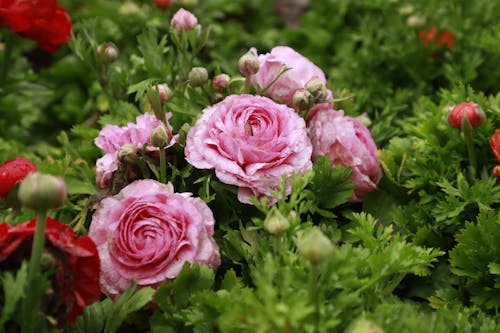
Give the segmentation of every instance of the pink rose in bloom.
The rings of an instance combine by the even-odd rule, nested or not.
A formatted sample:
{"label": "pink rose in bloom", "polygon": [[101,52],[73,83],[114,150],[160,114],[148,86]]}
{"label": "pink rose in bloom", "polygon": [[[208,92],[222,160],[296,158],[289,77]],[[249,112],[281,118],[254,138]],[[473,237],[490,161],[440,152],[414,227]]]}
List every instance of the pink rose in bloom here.
{"label": "pink rose in bloom", "polygon": [[[275,199],[270,191],[278,189],[278,181],[284,176],[302,172],[312,167],[311,159],[312,147],[308,137],[305,122],[294,110],[282,104],[278,104],[266,97],[249,95],[230,95],[220,102],[204,110],[201,117],[190,130],[187,136],[185,152],[187,161],[197,168],[206,169],[215,168],[216,176],[224,183],[238,186],[238,198],[240,202],[251,203],[250,198],[265,196],[269,198],[272,203]],[[288,188],[288,195],[292,188]]]}
{"label": "pink rose in bloom", "polygon": [[[300,89],[304,89],[307,83],[313,78],[317,78],[326,85],[326,80],[325,75],[322,70],[309,60],[291,48],[286,46],[277,46],[272,49],[270,53],[258,55],[259,67],[258,72],[250,77],[251,84],[258,90],[268,87],[264,93],[268,97],[291,106],[293,102],[293,96],[296,91]],[[273,83],[277,76],[286,68],[288,69]],[[256,52],[255,48],[251,48],[251,52]]]}
{"label": "pink rose in bloom", "polygon": [[179,32],[188,31],[193,29],[198,25],[198,21],[196,17],[190,12],[182,8],[180,8],[174,15],[171,20],[170,23],[170,27],[178,31]]}
{"label": "pink rose in bloom", "polygon": [[463,102],[449,108],[448,119],[448,123],[453,127],[461,129],[460,128],[463,119],[466,115],[472,127],[475,127],[485,122],[486,118],[485,114],[478,104],[471,102]]}
{"label": "pink rose in bloom", "polygon": [[156,286],[163,282],[175,279],[186,262],[203,264],[215,269],[220,265],[219,247],[213,239],[214,227],[214,218],[212,212],[203,200],[191,197],[191,193],[175,193],[172,184],[165,185],[149,178],[133,182],[124,188],[116,195],[102,200],[93,216],[88,235],[96,244],[101,262],[101,277],[100,282],[102,292],[114,299],[135,283],[139,286]]}
{"label": "pink rose in bloom", "polygon": [[126,144],[131,144],[136,145],[138,149],[142,149],[143,145],[147,143],[146,151],[151,152],[159,149],[151,145],[151,133],[156,127],[160,126],[164,127],[169,137],[173,137],[168,146],[172,146],[176,140],[172,135],[172,128],[167,121],[171,117],[171,113],[167,113],[167,120],[166,125],[158,119],[152,114],[146,113],[136,117],[136,123],[131,123],[123,127],[107,124],[100,132],[98,136],[95,140],[95,144],[107,154],[96,161],[96,184],[99,189],[103,189],[109,186],[113,178],[113,174],[118,168],[119,163],[118,158],[118,152],[121,147]]}
{"label": "pink rose in bloom", "polygon": [[318,110],[308,121],[308,132],[312,142],[313,148],[312,157],[314,161],[319,155],[326,155],[331,161],[334,166],[341,165],[345,167],[351,167],[352,171],[352,175],[350,181],[357,184],[351,201],[362,201],[367,193],[376,189],[378,183],[381,177],[381,171],[378,158],[376,154],[377,148],[367,127],[360,121],[354,118],[344,116],[343,111],[336,111],[331,108],[325,107]]}

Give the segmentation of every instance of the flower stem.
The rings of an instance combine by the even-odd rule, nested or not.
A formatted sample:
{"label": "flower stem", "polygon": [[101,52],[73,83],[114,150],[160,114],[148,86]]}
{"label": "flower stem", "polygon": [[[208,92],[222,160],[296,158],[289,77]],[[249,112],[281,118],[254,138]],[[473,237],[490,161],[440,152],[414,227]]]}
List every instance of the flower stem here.
{"label": "flower stem", "polygon": [[461,123],[461,129],[464,135],[465,142],[467,147],[470,166],[469,168],[470,174],[472,179],[476,177],[477,163],[475,156],[475,151],[473,137],[473,128],[468,119],[465,115]]}
{"label": "flower stem", "polygon": [[[11,57],[12,51],[11,40],[12,40],[11,36],[9,32],[5,33],[3,59],[2,61],[0,71],[0,87],[2,87],[3,87],[7,78],[8,69],[11,64]],[[2,89],[0,88],[0,96],[2,93]]]}
{"label": "flower stem", "polygon": [[166,164],[165,151],[165,147],[161,147],[159,148],[160,150],[160,182],[165,184],[166,182]]}
{"label": "flower stem", "polygon": [[45,238],[45,230],[47,214],[46,210],[42,210],[37,212],[36,228],[34,236],[31,255],[30,266],[28,276],[30,280],[40,272],[40,266],[41,258],[44,246]]}
{"label": "flower stem", "polygon": [[310,263],[309,282],[309,293],[310,301],[314,306],[314,324],[315,328],[314,332],[319,332],[320,316],[320,302],[318,290],[318,277],[319,273],[317,264],[313,263]]}

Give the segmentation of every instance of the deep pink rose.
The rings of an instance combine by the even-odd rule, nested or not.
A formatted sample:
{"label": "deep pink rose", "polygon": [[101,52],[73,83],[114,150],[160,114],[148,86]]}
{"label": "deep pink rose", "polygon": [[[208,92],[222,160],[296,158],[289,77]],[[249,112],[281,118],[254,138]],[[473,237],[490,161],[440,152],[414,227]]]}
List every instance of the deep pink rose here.
{"label": "deep pink rose", "polygon": [[118,169],[119,162],[118,159],[118,152],[121,147],[126,144],[134,144],[139,150],[147,143],[146,151],[151,152],[159,149],[151,145],[151,133],[157,126],[163,126],[167,133],[167,135],[173,139],[169,142],[168,148],[176,142],[176,136],[172,136],[172,128],[168,122],[172,113],[168,113],[166,119],[166,124],[162,122],[150,113],[140,114],[136,119],[136,123],[129,123],[123,127],[107,124],[100,132],[95,141],[96,146],[102,149],[106,154],[96,161],[96,185],[98,189],[105,189],[111,184],[114,172]]}
{"label": "deep pink rose", "polygon": [[[309,60],[291,48],[286,46],[277,46],[272,49],[270,53],[258,55],[260,65],[258,72],[250,77],[251,84],[259,91],[268,87],[263,94],[277,101],[292,106],[294,93],[300,89],[304,89],[307,83],[315,77],[326,85],[326,80],[325,75],[321,69]],[[277,80],[276,79],[280,72],[289,67]],[[255,47],[250,51],[256,53]],[[328,96],[331,96],[331,92],[329,92]]]}
{"label": "deep pink rose", "polygon": [[214,217],[208,206],[199,198],[193,198],[190,193],[175,193],[171,184],[166,185],[150,179],[135,181],[124,188],[116,195],[102,200],[93,216],[89,231],[90,238],[96,243],[101,261],[101,277],[100,281],[102,292],[114,299],[135,283],[139,286],[156,286],[162,282],[175,279],[186,262],[204,264],[216,269],[220,264],[219,248],[213,239],[214,227]]}
{"label": "deep pink rose", "polygon": [[362,201],[367,193],[376,189],[381,176],[381,171],[378,158],[376,154],[377,148],[367,127],[359,120],[344,115],[344,111],[336,111],[331,108],[325,107],[317,110],[313,116],[308,120],[308,131],[313,147],[313,160],[322,155],[328,156],[334,166],[341,165],[345,167],[351,167],[352,171],[351,181],[356,184],[356,187],[351,201]]}
{"label": "deep pink rose", "polygon": [[[249,95],[230,95],[219,103],[205,109],[201,117],[190,130],[187,136],[185,152],[187,161],[197,168],[206,169],[214,168],[218,179],[224,183],[238,186],[238,199],[244,203],[251,203],[250,198],[265,196],[269,198],[272,203],[276,200],[270,191],[278,189],[278,181],[284,176],[302,172],[312,166],[310,159],[312,150],[311,142],[308,138],[304,120],[296,114],[294,110],[282,104],[278,104],[266,97]],[[292,190],[289,186],[287,195]]]}
{"label": "deep pink rose", "polygon": [[180,8],[173,16],[170,22],[170,27],[175,30],[179,32],[188,31],[194,29],[198,25],[198,21],[195,15],[193,15],[190,11],[183,9],[185,8]]}

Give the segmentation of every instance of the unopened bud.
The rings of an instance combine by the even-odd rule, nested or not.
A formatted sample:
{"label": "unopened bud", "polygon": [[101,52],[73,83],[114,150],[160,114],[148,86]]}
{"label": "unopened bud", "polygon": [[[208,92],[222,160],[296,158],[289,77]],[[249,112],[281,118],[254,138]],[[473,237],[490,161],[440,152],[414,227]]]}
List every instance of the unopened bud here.
{"label": "unopened bud", "polygon": [[366,112],[363,113],[357,117],[355,118],[360,121],[367,127],[369,127],[372,123],[371,119],[370,118]]}
{"label": "unopened bud", "polygon": [[294,93],[292,102],[295,109],[300,111],[305,110],[307,110],[312,106],[313,102],[313,97],[311,93],[308,90],[304,89],[299,89]]}
{"label": "unopened bud", "polygon": [[346,333],[383,333],[383,331],[379,326],[372,322],[366,319],[358,319],[351,323],[345,332]]}
{"label": "unopened bud", "polygon": [[485,122],[486,118],[485,114],[478,104],[471,102],[464,102],[449,108],[448,119],[448,123],[453,127],[460,129],[464,117],[468,117],[467,118],[469,122],[472,127],[475,127]]}
{"label": "unopened bud", "polygon": [[298,250],[300,255],[304,258],[315,264],[322,262],[330,257],[333,251],[333,245],[329,238],[325,236],[323,232],[316,228],[309,232],[300,239],[298,245]]}
{"label": "unopened bud", "polygon": [[125,163],[134,164],[137,160],[137,155],[138,149],[136,145],[132,144],[123,144],[125,145],[121,146],[118,152],[118,157],[119,161]]}
{"label": "unopened bud", "polygon": [[173,16],[170,22],[170,27],[180,33],[181,32],[193,30],[198,24],[198,21],[195,15],[193,15],[190,11],[183,9],[185,8],[180,8]]}
{"label": "unopened bud", "polygon": [[174,0],[153,0],[153,3],[159,8],[166,8],[170,6],[174,3]]}
{"label": "unopened bud", "polygon": [[306,83],[305,87],[312,95],[316,101],[321,102],[325,101],[327,97],[327,90],[324,82],[320,79],[316,77],[314,77]]}
{"label": "unopened bud", "polygon": [[212,82],[214,89],[220,92],[220,91],[224,91],[228,89],[230,84],[230,76],[224,73],[218,75],[213,78]]}
{"label": "unopened bud", "polygon": [[163,148],[167,146],[170,142],[171,138],[168,134],[165,128],[166,127],[159,125],[161,126],[156,127],[151,133],[151,144],[156,147],[161,148]]}
{"label": "unopened bud", "polygon": [[238,62],[238,67],[240,72],[243,76],[248,77],[257,73],[259,69],[260,66],[258,58],[255,53],[251,52],[253,51],[249,51],[242,56],[241,56]]}
{"label": "unopened bud", "polygon": [[191,70],[188,74],[188,81],[191,86],[195,87],[200,86],[207,82],[208,80],[208,74],[207,70],[203,67],[195,67],[191,69]]}
{"label": "unopened bud", "polygon": [[288,219],[284,217],[278,209],[274,205],[270,212],[268,213],[264,222],[264,229],[270,234],[276,235],[280,234],[288,229],[290,225]]}
{"label": "unopened bud", "polygon": [[164,84],[159,84],[152,87],[152,90],[158,93],[159,98],[161,103],[163,104],[167,102],[170,98],[172,93],[169,87],[166,83],[162,83]]}
{"label": "unopened bud", "polygon": [[406,22],[407,26],[412,27],[421,27],[425,25],[426,21],[425,17],[419,14],[414,14],[408,17]]}
{"label": "unopened bud", "polygon": [[133,2],[129,1],[125,1],[121,6],[119,9],[119,14],[122,15],[128,15],[141,13],[142,10],[140,9],[138,5]]}
{"label": "unopened bud", "polygon": [[493,175],[498,178],[500,177],[500,165],[498,165],[494,167],[493,170]]}
{"label": "unopened bud", "polygon": [[103,52],[102,50],[103,46],[101,45],[98,46],[96,51],[98,56],[100,57],[104,57],[103,59],[104,63],[109,63],[113,61],[117,58],[119,54],[119,50],[115,44],[111,42],[107,42],[104,46],[104,55],[102,54]]}
{"label": "unopened bud", "polygon": [[21,182],[18,193],[18,198],[22,206],[38,211],[61,207],[62,206],[67,195],[66,188],[64,181],[61,177],[40,173],[31,173]]}
{"label": "unopened bud", "polygon": [[405,5],[401,7],[400,6],[399,12],[400,14],[405,15],[409,15],[413,13],[415,9],[413,6],[408,4],[409,5]]}

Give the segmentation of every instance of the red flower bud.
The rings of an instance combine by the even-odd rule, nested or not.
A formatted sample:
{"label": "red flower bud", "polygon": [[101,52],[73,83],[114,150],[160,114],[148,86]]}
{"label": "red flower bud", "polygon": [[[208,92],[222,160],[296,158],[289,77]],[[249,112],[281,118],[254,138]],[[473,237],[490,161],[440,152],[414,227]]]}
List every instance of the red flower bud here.
{"label": "red flower bud", "polygon": [[461,129],[460,128],[463,119],[466,115],[472,127],[475,127],[485,122],[486,117],[483,111],[478,104],[471,102],[463,102],[459,104],[449,108],[448,123],[453,127]]}
{"label": "red flower bud", "polygon": [[496,129],[496,130],[492,136],[491,137],[489,142],[493,152],[498,162],[500,163],[500,129]]}
{"label": "red flower bud", "polygon": [[153,3],[159,8],[166,8],[170,6],[174,3],[174,0],[153,0]]}
{"label": "red flower bud", "polygon": [[[119,54],[119,50],[115,44],[111,42],[107,42],[104,46],[104,60],[103,58],[104,63],[109,63],[113,61],[117,58]],[[96,51],[98,56],[102,58],[102,47],[103,46],[99,45]]]}
{"label": "red flower bud", "polygon": [[215,90],[220,91],[222,91],[227,90],[230,84],[230,76],[224,73],[223,73],[214,77],[212,83]]}
{"label": "red flower bud", "polygon": [[19,157],[13,160],[5,162],[0,168],[0,197],[5,199],[9,193],[14,187],[17,183],[24,179],[29,173],[36,172],[37,170],[36,166],[31,162],[24,158]]}

